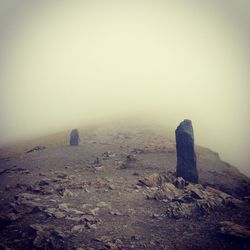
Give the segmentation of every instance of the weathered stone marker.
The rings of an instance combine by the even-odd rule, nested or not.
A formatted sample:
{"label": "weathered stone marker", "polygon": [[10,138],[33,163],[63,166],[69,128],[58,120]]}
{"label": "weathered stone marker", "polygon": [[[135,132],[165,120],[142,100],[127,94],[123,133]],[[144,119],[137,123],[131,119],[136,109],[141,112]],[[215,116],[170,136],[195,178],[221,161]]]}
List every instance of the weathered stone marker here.
{"label": "weathered stone marker", "polygon": [[76,147],[79,143],[79,133],[77,129],[73,129],[70,134],[70,145],[76,145]]}
{"label": "weathered stone marker", "polygon": [[187,120],[185,119],[184,121],[180,123],[180,124],[175,131],[176,139],[177,164],[176,175],[178,177],[182,177],[187,181],[195,183],[198,183],[198,174],[196,166],[196,156],[194,148],[194,140],[193,129],[191,120]]}

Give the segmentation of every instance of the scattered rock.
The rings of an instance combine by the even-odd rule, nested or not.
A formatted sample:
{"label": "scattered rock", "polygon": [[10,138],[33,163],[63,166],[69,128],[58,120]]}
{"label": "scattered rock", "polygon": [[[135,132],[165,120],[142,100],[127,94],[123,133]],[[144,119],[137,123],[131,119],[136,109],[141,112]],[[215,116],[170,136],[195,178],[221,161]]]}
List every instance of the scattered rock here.
{"label": "scattered rock", "polygon": [[59,209],[67,212],[69,211],[69,207],[67,207],[71,204],[67,203],[62,203],[58,205]]}
{"label": "scattered rock", "polygon": [[85,188],[86,183],[85,182],[81,182],[79,183],[69,183],[68,188],[73,189],[86,189],[86,186]]}
{"label": "scattered rock", "polygon": [[98,158],[100,157],[96,157],[96,159],[94,161],[94,165],[100,165],[101,163],[100,159]]}
{"label": "scattered rock", "polygon": [[137,160],[134,155],[127,155],[126,157],[126,161],[129,162],[136,161]]}
{"label": "scattered rock", "polygon": [[150,187],[154,187],[163,185],[167,180],[167,178],[163,175],[161,175],[157,173],[154,173],[144,178],[144,180],[139,180],[138,186],[139,185],[144,185]]}
{"label": "scattered rock", "polygon": [[156,153],[175,153],[174,143],[173,145],[173,143],[166,145],[155,145],[154,143],[150,143],[150,144],[146,146],[143,148],[135,148],[130,152],[133,154],[139,154]]}
{"label": "scattered rock", "polygon": [[46,173],[44,173],[40,172],[39,175],[40,176],[46,176]]}
{"label": "scattered rock", "polygon": [[86,223],[86,228],[89,229],[96,230],[97,228],[96,224],[92,224],[89,222]]}
{"label": "scattered rock", "polygon": [[103,171],[105,167],[104,166],[100,164],[101,165],[94,165],[95,172],[96,171]]}
{"label": "scattered rock", "polygon": [[83,231],[84,227],[84,225],[76,225],[72,227],[71,232],[74,233],[81,233]]}
{"label": "scattered rock", "polygon": [[85,212],[72,208],[70,208],[66,211],[72,213],[73,213],[77,215],[84,215],[85,213]]}
{"label": "scattered rock", "polygon": [[152,214],[152,216],[150,216],[154,219],[157,219],[162,218],[162,215],[158,214],[154,214],[156,213]]}
{"label": "scattered rock", "polygon": [[44,195],[50,195],[54,193],[55,191],[53,187],[49,185],[49,182],[44,180],[41,181],[36,183],[32,186],[28,186],[27,189],[27,191]]}
{"label": "scattered rock", "polygon": [[168,204],[167,208],[166,213],[168,217],[177,219],[184,218],[189,218],[193,213],[194,206],[192,204],[186,203],[176,202],[172,202]]}
{"label": "scattered rock", "polygon": [[111,184],[109,184],[108,187],[108,189],[113,190],[115,189],[115,185]]}
{"label": "scattered rock", "polygon": [[93,184],[94,187],[98,189],[104,188],[108,188],[109,186],[109,184],[107,182],[100,178],[98,178],[92,183],[90,184]]}
{"label": "scattered rock", "polygon": [[38,224],[34,224],[29,227],[33,230],[34,235],[33,244],[33,248],[38,249],[68,249],[67,245],[67,241],[65,240],[65,236],[62,232],[55,228],[51,226],[44,225]]}
{"label": "scattered rock", "polygon": [[10,213],[1,214],[0,217],[0,230],[2,230],[3,229],[14,221],[15,221],[20,218],[19,216],[12,212],[8,212]]}
{"label": "scattered rock", "polygon": [[184,121],[180,123],[175,132],[176,138],[177,163],[176,173],[177,177],[182,177],[187,181],[193,182],[194,183],[198,183],[198,174],[196,166],[196,156],[194,148],[194,139],[192,123],[190,120],[184,120]]}
{"label": "scattered rock", "polygon": [[89,250],[83,247],[76,247],[73,249],[78,250]]}
{"label": "scattered rock", "polygon": [[181,189],[185,188],[186,184],[185,180],[181,177],[179,177],[175,179],[174,184],[176,188]]}
{"label": "scattered rock", "polygon": [[220,222],[220,231],[223,235],[227,235],[239,238],[250,239],[250,227],[248,226],[243,226],[235,223],[231,221],[224,221]]}
{"label": "scattered rock", "polygon": [[109,242],[105,245],[108,249],[113,250],[120,250],[120,248],[114,243]]}
{"label": "scattered rock", "polygon": [[103,202],[98,202],[97,205],[97,207],[109,207],[110,205],[105,202],[101,201]]}
{"label": "scattered rock", "polygon": [[[15,202],[11,205],[15,208],[14,209],[18,211],[19,208],[23,207],[23,209],[31,212],[35,210],[38,211],[43,210],[46,206],[39,202],[38,201],[40,200],[36,195],[28,193],[21,193],[15,196]],[[24,208],[25,207],[27,208]]]}
{"label": "scattered rock", "polygon": [[137,235],[132,235],[131,238],[132,241],[139,241],[140,239],[141,238]]}
{"label": "scattered rock", "polygon": [[65,173],[59,173],[57,176],[57,178],[64,179],[69,179],[68,175]]}
{"label": "scattered rock", "polygon": [[174,172],[173,174],[170,170],[169,172],[162,174],[154,173],[146,177],[142,180],[139,180],[137,185],[143,186],[154,187],[161,187],[164,183],[171,182],[169,183],[174,183],[176,179],[174,176]]}
{"label": "scattered rock", "polygon": [[18,167],[14,165],[13,167],[5,169],[1,171],[0,170],[0,175],[5,174],[14,173],[18,172],[22,174],[28,174],[32,173],[28,170],[23,168],[16,168]]}
{"label": "scattered rock", "polygon": [[115,157],[115,154],[109,151],[106,152],[105,151],[102,155],[102,159],[104,160],[107,160],[111,158]]}
{"label": "scattered rock", "polygon": [[52,208],[47,208],[45,211],[49,216],[59,219],[65,218],[66,216],[67,215],[63,212],[58,210],[58,209],[51,207]]}
{"label": "scattered rock", "polygon": [[51,182],[47,179],[46,179],[39,181],[38,185],[41,186],[49,185],[50,183]]}
{"label": "scattered rock", "polygon": [[100,209],[101,208],[97,207],[93,209],[91,209],[89,210],[91,215],[95,215],[93,216],[97,215],[97,213]]}
{"label": "scattered rock", "polygon": [[118,239],[116,239],[115,242],[115,244],[119,246],[120,248],[123,244],[122,240]]}
{"label": "scattered rock", "polygon": [[142,154],[146,152],[142,149],[138,148],[134,148],[131,152],[131,153],[136,154]]}
{"label": "scattered rock", "polygon": [[188,193],[192,198],[197,199],[206,199],[207,197],[207,192],[206,192],[204,187],[203,186],[198,184],[196,185],[191,184],[187,186],[186,189],[186,190],[190,192]]}
{"label": "scattered rock", "polygon": [[134,155],[129,154],[129,155],[126,156],[126,160],[119,162],[118,163],[119,168],[121,169],[125,169],[131,167],[132,164],[136,161],[137,161],[137,160]]}
{"label": "scattered rock", "polygon": [[30,153],[36,151],[40,151],[46,149],[46,147],[44,146],[38,146],[40,145],[36,146],[26,152],[26,153]]}
{"label": "scattered rock", "polygon": [[[84,249],[88,250],[101,249],[181,249],[187,246],[193,249],[216,246],[230,247],[234,248],[238,240],[233,241],[231,237],[249,239],[249,228],[230,222],[222,222],[218,228],[221,234],[230,236],[230,243],[215,235],[214,228],[220,218],[224,220],[236,219],[239,224],[249,222],[246,215],[250,213],[247,206],[248,196],[242,202],[227,194],[207,186],[210,182],[203,177],[203,182],[208,181],[205,185],[194,184],[180,176],[176,178],[175,172],[153,173],[158,169],[163,169],[165,153],[160,155],[153,155],[154,152],[168,152],[169,148],[161,141],[151,138],[153,142],[141,150],[130,151],[136,145],[144,146],[131,136],[132,145],[124,143],[123,148],[113,160],[115,154],[107,150],[117,150],[113,144],[105,144],[105,137],[98,139],[97,145],[87,145],[86,152],[79,158],[74,158],[76,148],[67,147],[56,151],[56,157],[60,157],[61,153],[74,152],[62,162],[58,162],[57,158],[50,162],[46,157],[42,157],[34,153],[34,159],[29,156],[23,156],[32,161],[26,164],[20,161],[20,166],[31,167],[34,160],[36,169],[32,170],[33,176],[21,176],[20,181],[28,184],[16,184],[15,179],[20,177],[20,173],[26,173],[25,169],[15,167],[5,170],[4,173],[12,173],[8,176],[2,176],[3,180],[0,192],[2,203],[9,203],[9,207],[0,210],[0,228],[2,234],[1,238],[0,249],[5,249],[4,243],[14,249]],[[126,167],[131,166],[134,168],[123,171],[117,171],[114,163],[122,164]],[[106,159],[105,172],[94,172],[92,167],[100,168]],[[96,149],[99,144],[104,144],[89,155],[88,152],[92,146]],[[219,242],[214,245],[209,241],[215,236]],[[94,239],[102,235],[102,243],[97,243]],[[172,154],[170,161],[165,161],[169,168],[174,158]],[[44,158],[45,162],[46,168],[40,163]],[[241,244],[238,249],[248,249]],[[37,223],[28,227],[30,221]],[[93,153],[99,157],[94,161]],[[145,200],[144,195],[149,198],[154,200]],[[151,153],[147,155],[137,155],[143,153]],[[158,166],[153,162],[157,158]],[[92,194],[85,193],[89,192],[87,186]],[[167,232],[169,237],[164,237]],[[44,174],[38,172],[44,170]],[[214,178],[220,178],[217,174]],[[218,183],[216,179],[214,187]],[[208,221],[212,223],[207,226]],[[201,246],[197,245],[202,242]],[[238,209],[240,205],[242,209]]]}
{"label": "scattered rock", "polygon": [[110,214],[113,215],[117,216],[122,215],[119,211],[115,210],[116,211],[110,211]]}
{"label": "scattered rock", "polygon": [[[240,207],[243,202],[221,191],[214,189],[210,187],[206,187],[206,188],[199,184],[194,184],[182,185],[180,189],[171,183],[168,182],[161,185],[162,186],[148,188],[147,199],[153,199],[166,202],[167,214],[168,217],[179,218],[185,217],[186,218],[192,216],[209,214],[215,210],[222,209],[228,207]],[[183,180],[178,180],[183,184]]]}
{"label": "scattered rock", "polygon": [[14,198],[20,202],[20,200],[31,200],[36,198],[37,196],[33,194],[27,193],[21,193],[19,194]]}
{"label": "scattered rock", "polygon": [[171,201],[175,198],[180,195],[180,191],[171,183],[166,183],[160,187],[153,195],[148,197],[151,198],[158,200]]}
{"label": "scattered rock", "polygon": [[57,188],[56,190],[60,195],[65,197],[66,196],[71,197],[75,196],[74,195],[71,191],[66,188],[62,187]]}

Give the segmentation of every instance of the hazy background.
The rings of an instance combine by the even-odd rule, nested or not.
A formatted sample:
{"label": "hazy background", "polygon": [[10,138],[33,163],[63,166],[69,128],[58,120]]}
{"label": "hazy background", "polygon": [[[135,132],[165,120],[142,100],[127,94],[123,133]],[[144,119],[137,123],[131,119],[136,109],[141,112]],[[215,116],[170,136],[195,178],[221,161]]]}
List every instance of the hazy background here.
{"label": "hazy background", "polygon": [[193,119],[196,143],[218,151],[223,159],[232,163],[249,175],[250,121],[249,87],[250,73],[250,4],[249,0],[193,1],[176,0],[170,1],[148,0],[140,1],[93,1],[30,1],[0,0],[0,143],[58,131],[75,127],[82,123],[99,122],[129,116],[145,117],[150,120],[170,125],[174,128],[185,118]]}

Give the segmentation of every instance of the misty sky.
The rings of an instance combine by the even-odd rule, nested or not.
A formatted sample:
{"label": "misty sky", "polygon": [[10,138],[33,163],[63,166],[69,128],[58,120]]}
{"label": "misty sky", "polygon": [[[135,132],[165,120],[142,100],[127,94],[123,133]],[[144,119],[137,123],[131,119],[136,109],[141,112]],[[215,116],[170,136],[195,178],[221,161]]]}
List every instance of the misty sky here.
{"label": "misty sky", "polygon": [[242,0],[200,1],[190,0],[118,1],[30,1],[0,0],[0,143],[75,127],[80,124],[137,115],[138,119],[143,117],[176,127],[185,117],[193,121],[196,143],[218,151],[223,159],[232,163],[250,175],[249,163],[250,111],[249,97],[250,93],[250,2]]}

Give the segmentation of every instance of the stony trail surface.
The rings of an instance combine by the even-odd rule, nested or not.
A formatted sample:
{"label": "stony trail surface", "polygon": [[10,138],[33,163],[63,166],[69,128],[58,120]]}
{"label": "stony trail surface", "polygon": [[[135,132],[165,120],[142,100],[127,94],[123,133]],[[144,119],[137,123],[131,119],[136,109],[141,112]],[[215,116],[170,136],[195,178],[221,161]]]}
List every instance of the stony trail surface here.
{"label": "stony trail surface", "polygon": [[[80,130],[80,146],[69,146],[69,133],[63,133],[58,136],[21,144],[16,148],[12,146],[1,148],[0,175],[0,249],[132,249],[249,249],[250,211],[249,207],[250,183],[248,178],[240,173],[236,168],[220,160],[218,154],[208,149],[196,145],[197,163],[201,185],[193,185],[188,183],[176,184],[175,174],[176,160],[175,141],[162,129],[134,127],[125,129],[118,126],[110,126],[86,131]],[[39,144],[44,147],[26,153],[31,149]]]}

